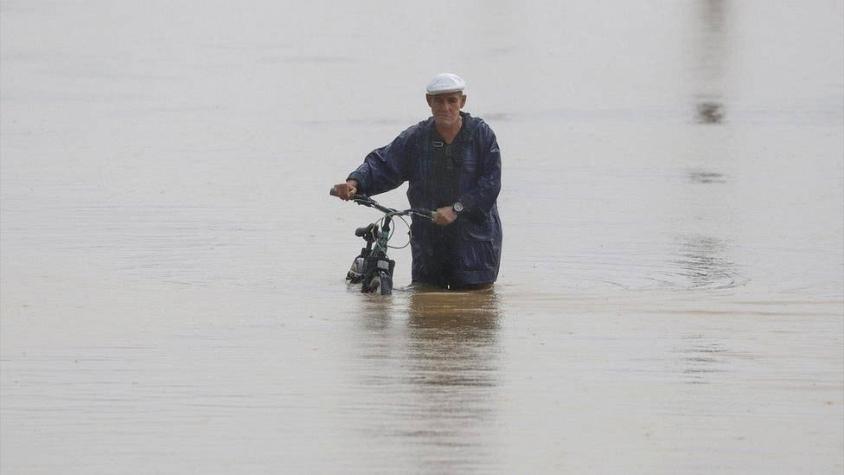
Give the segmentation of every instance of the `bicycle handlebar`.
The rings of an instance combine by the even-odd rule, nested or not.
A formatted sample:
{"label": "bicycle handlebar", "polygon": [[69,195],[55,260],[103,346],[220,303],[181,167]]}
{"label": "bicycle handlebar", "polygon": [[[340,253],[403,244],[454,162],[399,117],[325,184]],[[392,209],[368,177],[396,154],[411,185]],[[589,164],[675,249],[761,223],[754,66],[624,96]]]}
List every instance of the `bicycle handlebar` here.
{"label": "bicycle handlebar", "polygon": [[[399,215],[416,215],[428,219],[433,219],[433,211],[422,208],[412,208],[400,211],[395,209],[386,207],[381,205],[367,195],[354,195],[351,199],[358,204],[376,209],[388,215],[394,216]],[[338,196],[335,188],[331,187],[329,194],[332,196]]]}

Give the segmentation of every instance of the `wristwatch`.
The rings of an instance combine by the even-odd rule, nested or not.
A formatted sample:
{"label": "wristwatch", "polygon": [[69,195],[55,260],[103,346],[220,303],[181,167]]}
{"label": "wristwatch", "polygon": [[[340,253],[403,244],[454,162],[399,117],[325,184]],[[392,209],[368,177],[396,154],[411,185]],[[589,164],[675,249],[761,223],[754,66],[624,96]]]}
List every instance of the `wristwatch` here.
{"label": "wristwatch", "polygon": [[459,215],[464,209],[464,207],[462,203],[458,201],[453,204],[452,208],[455,213]]}

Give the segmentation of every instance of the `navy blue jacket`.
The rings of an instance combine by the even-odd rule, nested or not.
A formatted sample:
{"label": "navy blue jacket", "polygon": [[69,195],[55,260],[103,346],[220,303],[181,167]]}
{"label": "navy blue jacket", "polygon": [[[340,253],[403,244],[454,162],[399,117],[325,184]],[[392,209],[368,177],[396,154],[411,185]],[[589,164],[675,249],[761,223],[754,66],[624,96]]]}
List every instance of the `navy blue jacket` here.
{"label": "navy blue jacket", "polygon": [[[483,120],[462,112],[463,130],[454,141],[460,145],[461,154],[458,199],[464,206],[464,210],[444,234],[442,227],[420,218],[414,217],[411,225],[412,281],[455,286],[491,283],[497,279],[500,262],[502,239],[502,230],[496,202],[500,190],[501,168],[500,152],[494,132]],[[407,195],[411,207],[433,209],[437,206],[431,184],[433,176],[431,136],[434,129],[434,119],[430,118],[405,130],[389,144],[373,151],[366,156],[363,164],[347,177],[358,181],[358,193],[375,195],[394,189],[407,180],[409,184]],[[441,243],[446,235],[448,252],[443,253]]]}

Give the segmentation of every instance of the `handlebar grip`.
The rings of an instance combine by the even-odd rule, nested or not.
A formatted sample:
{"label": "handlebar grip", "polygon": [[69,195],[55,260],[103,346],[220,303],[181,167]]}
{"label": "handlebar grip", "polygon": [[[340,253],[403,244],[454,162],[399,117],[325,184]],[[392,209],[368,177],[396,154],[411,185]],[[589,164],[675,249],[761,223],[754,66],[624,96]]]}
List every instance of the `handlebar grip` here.
{"label": "handlebar grip", "polygon": [[413,209],[406,210],[405,214],[406,213],[428,219],[433,220],[434,216],[436,212],[434,211],[423,208],[411,208]]}

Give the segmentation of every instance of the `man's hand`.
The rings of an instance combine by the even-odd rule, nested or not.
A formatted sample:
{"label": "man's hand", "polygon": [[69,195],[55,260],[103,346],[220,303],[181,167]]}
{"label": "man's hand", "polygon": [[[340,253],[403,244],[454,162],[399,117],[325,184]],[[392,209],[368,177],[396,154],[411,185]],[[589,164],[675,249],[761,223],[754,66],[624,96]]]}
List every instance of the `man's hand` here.
{"label": "man's hand", "polygon": [[353,198],[357,192],[358,181],[354,180],[348,180],[344,183],[338,184],[333,187],[337,197],[345,201],[347,201]]}
{"label": "man's hand", "polygon": [[443,226],[449,225],[457,219],[457,214],[451,206],[446,206],[438,209],[433,213],[433,217],[432,219],[435,224]]}

